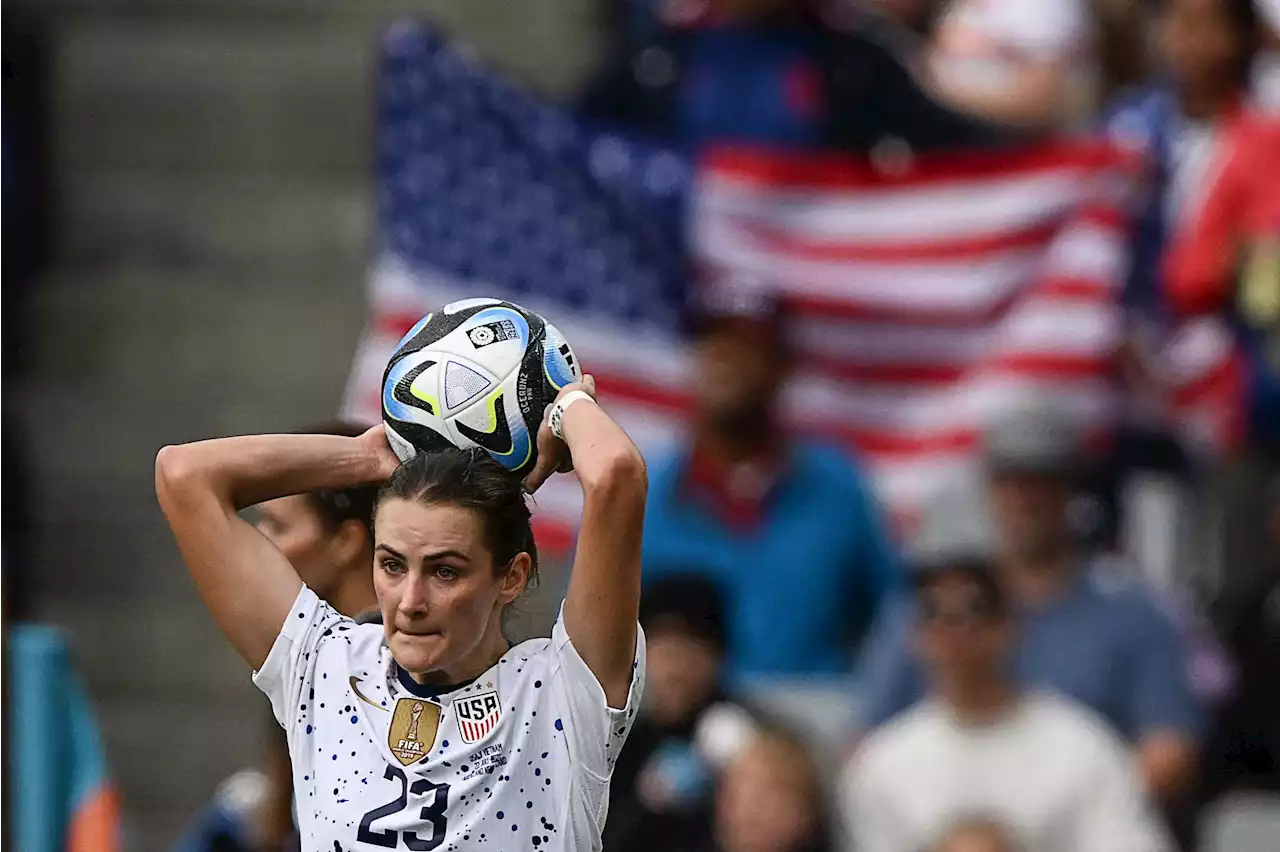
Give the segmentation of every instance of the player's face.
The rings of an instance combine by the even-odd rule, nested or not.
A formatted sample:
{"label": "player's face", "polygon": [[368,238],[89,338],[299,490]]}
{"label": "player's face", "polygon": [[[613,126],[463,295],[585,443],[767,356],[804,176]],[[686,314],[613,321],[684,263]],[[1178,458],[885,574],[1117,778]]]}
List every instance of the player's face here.
{"label": "player's face", "polygon": [[379,505],[376,518],[374,584],[383,618],[388,645],[398,665],[425,682],[447,683],[475,674],[493,661],[479,658],[494,638],[500,636],[501,609],[522,592],[529,566],[527,554],[519,555],[509,570],[496,574],[492,556],[484,542],[482,521],[474,510],[447,504],[426,504],[416,501],[390,499]]}
{"label": "player's face", "polygon": [[300,578],[323,599],[329,599],[347,566],[341,564],[333,550],[332,536],[318,513],[305,495],[294,495],[265,502],[257,506],[257,527],[283,554],[293,566]]}

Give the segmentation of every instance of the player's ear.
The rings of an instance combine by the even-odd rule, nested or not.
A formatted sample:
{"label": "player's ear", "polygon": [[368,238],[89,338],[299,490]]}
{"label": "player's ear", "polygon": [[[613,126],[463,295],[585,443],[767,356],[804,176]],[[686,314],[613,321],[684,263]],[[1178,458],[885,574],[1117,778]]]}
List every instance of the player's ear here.
{"label": "player's ear", "polygon": [[504,604],[509,604],[522,594],[528,581],[532,565],[531,555],[522,551],[514,557],[502,579],[502,584],[499,591],[499,599]]}

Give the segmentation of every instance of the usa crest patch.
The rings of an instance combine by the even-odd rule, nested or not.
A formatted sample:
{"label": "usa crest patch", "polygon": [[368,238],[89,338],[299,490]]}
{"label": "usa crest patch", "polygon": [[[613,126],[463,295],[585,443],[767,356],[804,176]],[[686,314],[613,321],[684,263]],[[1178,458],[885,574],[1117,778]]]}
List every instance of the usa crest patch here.
{"label": "usa crest patch", "polygon": [[489,691],[453,701],[453,706],[461,737],[468,745],[477,743],[490,733],[496,726],[501,714],[501,704],[496,691]]}

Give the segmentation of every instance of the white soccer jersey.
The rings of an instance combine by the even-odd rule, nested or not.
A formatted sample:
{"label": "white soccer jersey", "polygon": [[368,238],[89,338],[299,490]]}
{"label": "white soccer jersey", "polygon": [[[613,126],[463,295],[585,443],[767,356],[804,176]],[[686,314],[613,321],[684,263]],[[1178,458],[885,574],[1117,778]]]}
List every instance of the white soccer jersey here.
{"label": "white soccer jersey", "polygon": [[288,734],[302,847],[307,852],[370,852],[374,850],[567,850],[598,850],[607,807],[610,774],[634,719],[644,679],[644,639],[638,632],[635,667],[625,708],[608,708],[602,687],[576,651],[558,618],[550,638],[532,639],[510,649],[500,661],[467,686],[434,695],[399,670],[384,642],[382,625],[359,625],[333,610],[304,585],[254,683],[270,698],[276,717]]}

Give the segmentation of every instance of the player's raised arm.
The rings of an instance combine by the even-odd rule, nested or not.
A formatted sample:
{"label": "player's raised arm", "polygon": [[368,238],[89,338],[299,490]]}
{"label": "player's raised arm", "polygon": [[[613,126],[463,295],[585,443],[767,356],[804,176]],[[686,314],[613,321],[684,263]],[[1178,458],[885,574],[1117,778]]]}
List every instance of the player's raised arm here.
{"label": "player's raised arm", "polygon": [[213,618],[238,652],[255,670],[263,664],[302,585],[291,564],[267,539],[237,513],[245,507],[286,495],[383,481],[398,465],[380,425],[359,438],[324,435],[262,435],[218,439],[162,448],[156,459],[156,487],[158,499],[191,575]]}
{"label": "player's raised arm", "polygon": [[583,490],[584,502],[578,541],[563,613],[564,627],[578,652],[602,686],[609,706],[617,708],[626,704],[636,650],[641,564],[641,545],[647,477],[644,461],[632,440],[594,401],[594,379],[587,375],[582,382],[564,387],[539,430],[539,464],[525,482],[530,491],[537,488],[564,457],[563,439]]}

